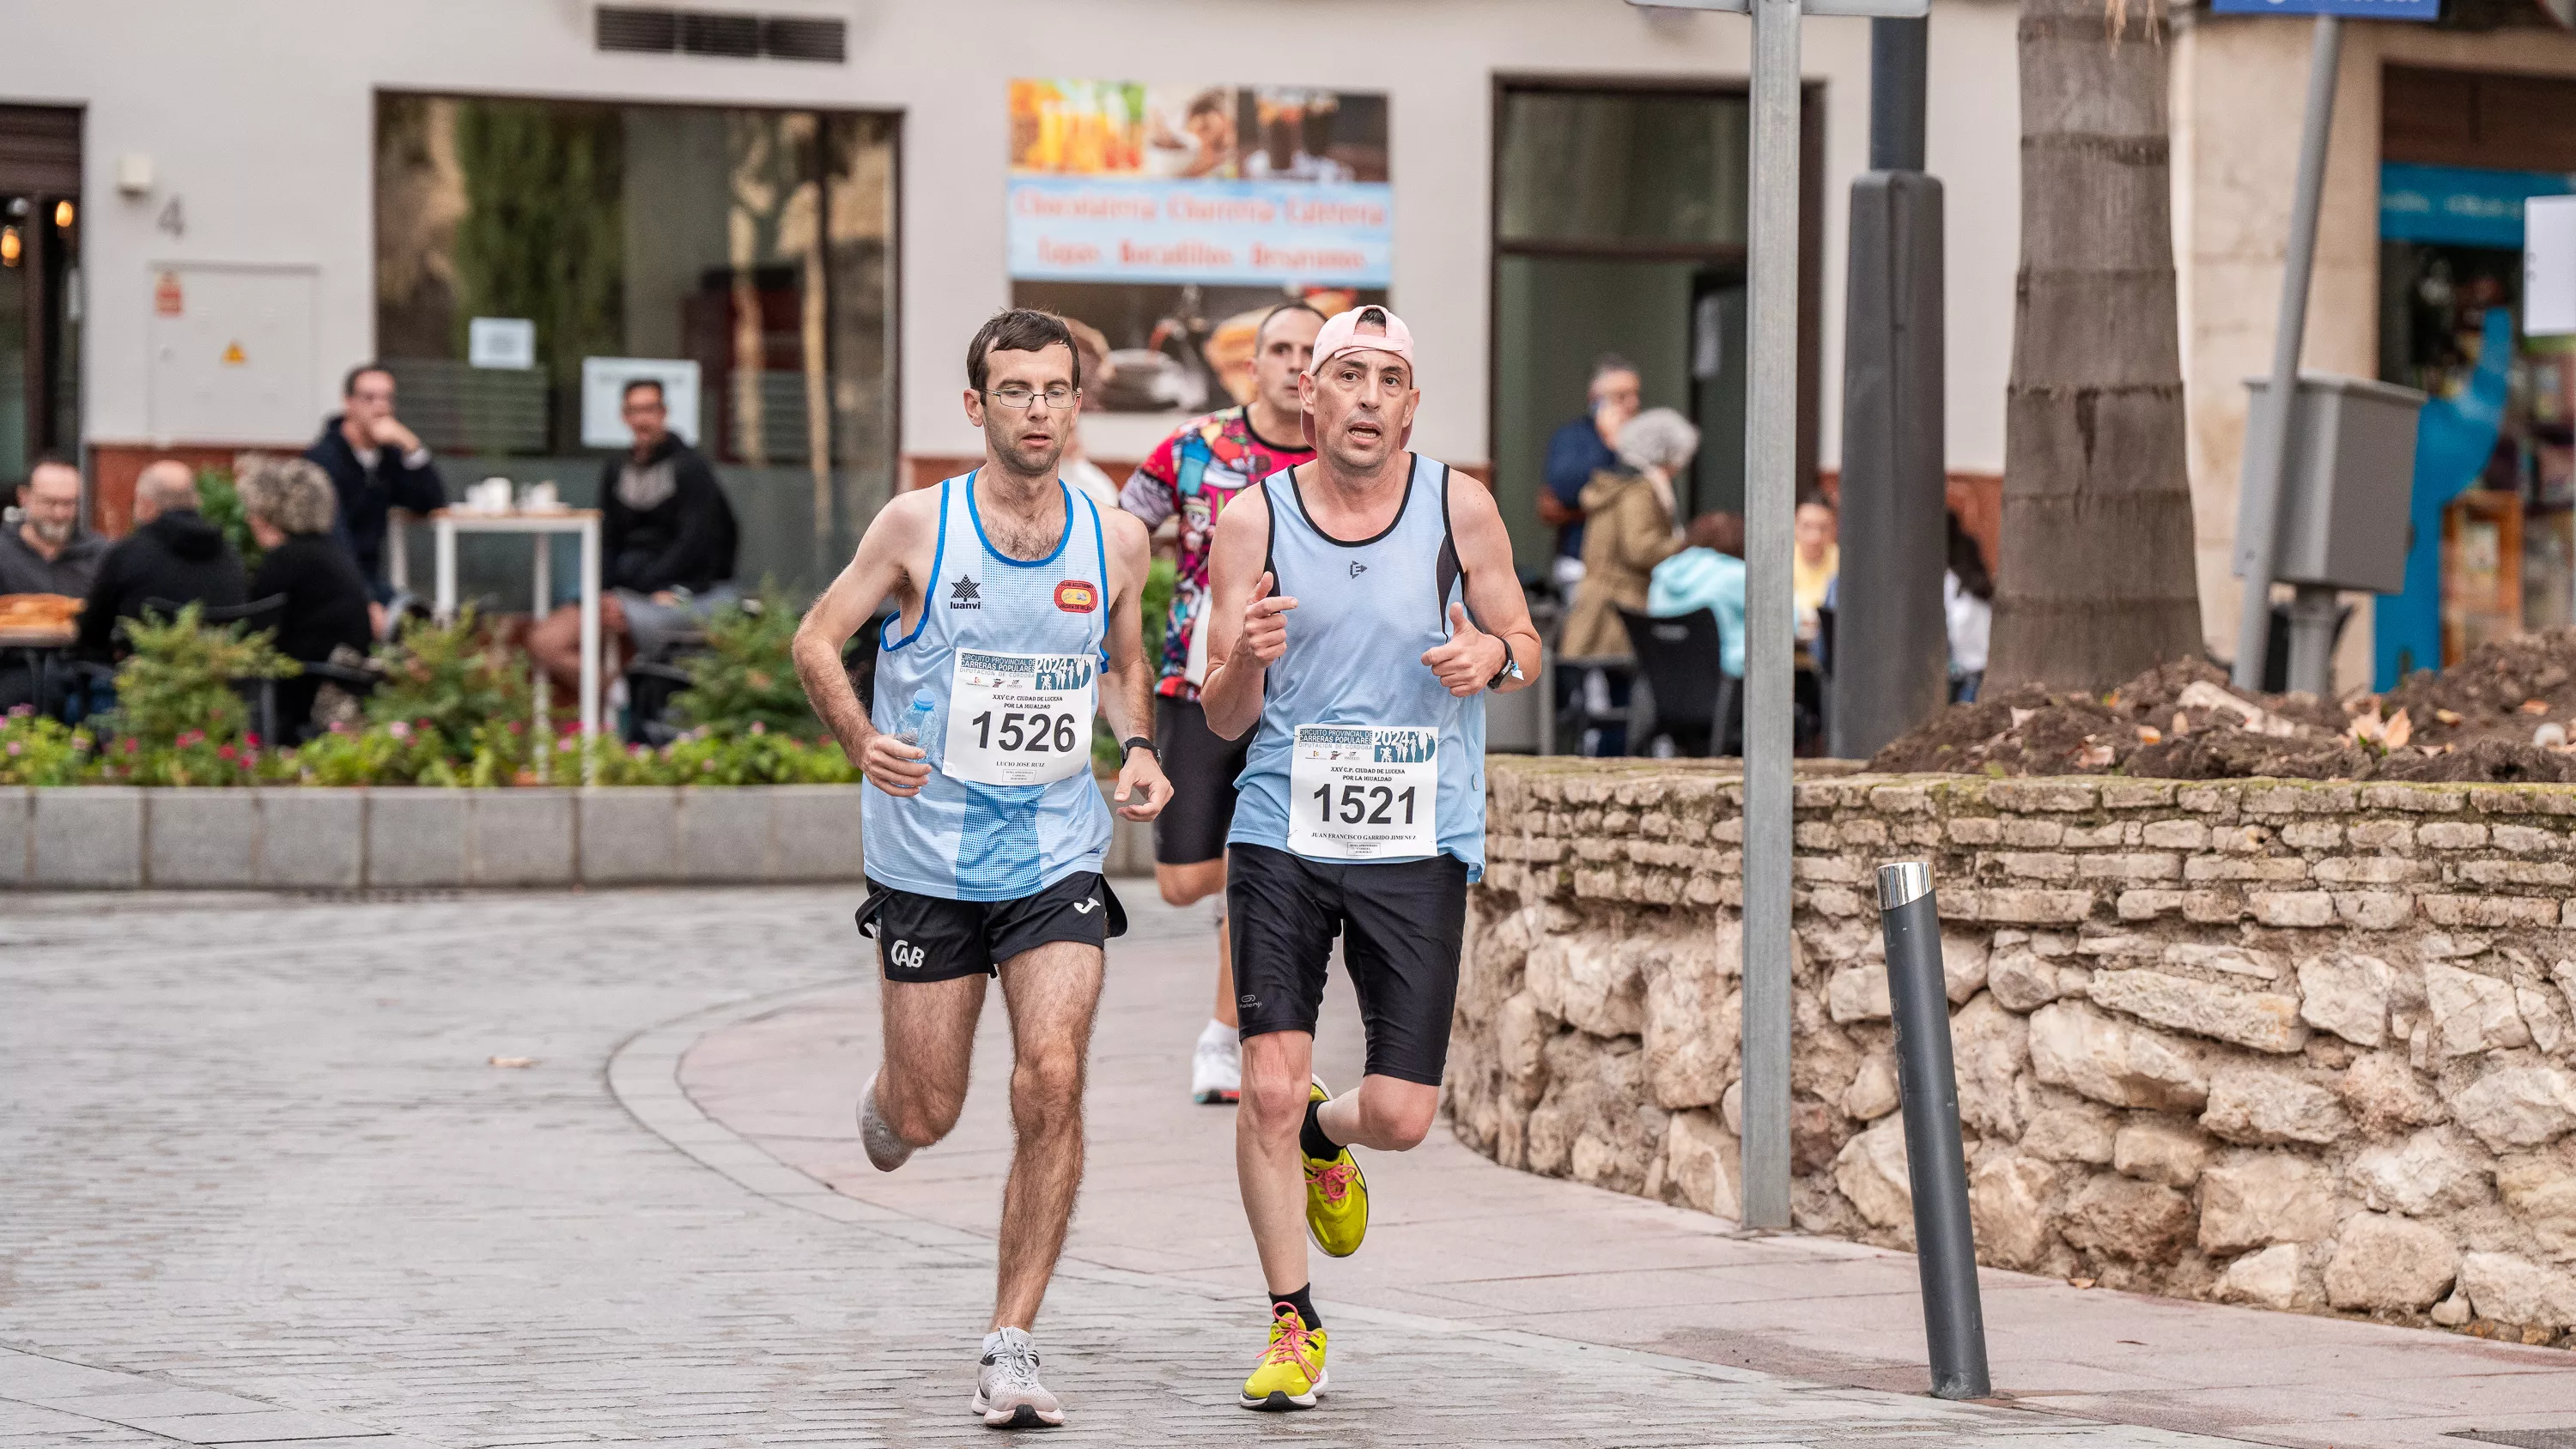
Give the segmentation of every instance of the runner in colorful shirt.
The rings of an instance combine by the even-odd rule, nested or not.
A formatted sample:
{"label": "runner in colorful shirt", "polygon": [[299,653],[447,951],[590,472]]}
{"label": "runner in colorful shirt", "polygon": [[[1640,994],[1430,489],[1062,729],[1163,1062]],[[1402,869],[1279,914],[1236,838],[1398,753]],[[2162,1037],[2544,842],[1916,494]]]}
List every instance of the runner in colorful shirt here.
{"label": "runner in colorful shirt", "polygon": [[[1178,560],[1157,699],[1157,733],[1174,796],[1156,823],[1157,881],[1165,900],[1178,907],[1215,896],[1222,903],[1226,880],[1225,847],[1235,800],[1234,781],[1243,768],[1249,741],[1224,740],[1208,730],[1197,694],[1206,671],[1207,633],[1198,626],[1208,587],[1208,554],[1218,515],[1229,501],[1267,476],[1315,457],[1303,438],[1299,382],[1325,318],[1305,302],[1287,302],[1269,312],[1255,332],[1254,396],[1250,403],[1193,420],[1169,436],[1123,487],[1120,505],[1151,528],[1179,516]],[[1239,1096],[1240,1042],[1226,921],[1221,913],[1217,925],[1217,979],[1214,1017],[1202,1032],[1193,1055],[1192,1094],[1201,1103],[1233,1103]]]}

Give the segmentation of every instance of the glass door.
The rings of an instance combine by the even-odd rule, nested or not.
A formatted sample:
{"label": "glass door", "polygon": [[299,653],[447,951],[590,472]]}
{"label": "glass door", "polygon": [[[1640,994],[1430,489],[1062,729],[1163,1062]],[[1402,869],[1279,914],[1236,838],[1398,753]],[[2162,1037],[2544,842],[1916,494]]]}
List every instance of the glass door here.
{"label": "glass door", "polygon": [[33,460],[49,452],[75,454],[78,442],[78,200],[34,192],[0,193],[0,481],[22,479]]}

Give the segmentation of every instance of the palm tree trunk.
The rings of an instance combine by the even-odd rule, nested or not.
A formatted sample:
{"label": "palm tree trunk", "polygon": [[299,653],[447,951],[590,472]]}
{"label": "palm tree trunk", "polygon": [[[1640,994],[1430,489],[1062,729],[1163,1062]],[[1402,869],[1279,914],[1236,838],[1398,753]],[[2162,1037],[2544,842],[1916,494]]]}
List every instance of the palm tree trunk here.
{"label": "palm tree trunk", "polygon": [[2058,688],[2104,689],[2158,663],[2202,650],[2170,222],[2166,23],[2159,0],[2130,0],[2139,13],[2105,10],[2105,0],[2022,0],[2019,29],[2022,142],[2022,226],[2013,365],[2007,396],[2006,467],[1989,688],[2036,681]]}

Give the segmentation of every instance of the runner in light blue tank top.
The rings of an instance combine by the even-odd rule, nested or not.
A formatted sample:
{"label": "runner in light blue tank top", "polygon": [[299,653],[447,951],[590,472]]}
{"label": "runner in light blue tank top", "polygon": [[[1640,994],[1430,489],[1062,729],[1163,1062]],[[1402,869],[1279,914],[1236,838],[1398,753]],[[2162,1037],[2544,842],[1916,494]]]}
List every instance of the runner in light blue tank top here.
{"label": "runner in light blue tank top", "polygon": [[[994,1309],[974,1370],[973,1413],[996,1429],[1062,1425],[1065,1406],[1041,1381],[1032,1330],[1060,1252],[1082,1174],[1084,1072],[1110,941],[1126,930],[1121,903],[1099,870],[1113,815],[1144,824],[1160,813],[1170,791],[1152,743],[1152,668],[1143,655],[1141,598],[1151,565],[1147,527],[1066,487],[1058,471],[1081,409],[1081,365],[1070,326],[1054,314],[1012,307],[987,319],[968,345],[962,411],[984,437],[984,463],[975,472],[889,499],[867,526],[853,557],[799,624],[791,652],[811,705],[865,777],[857,812],[869,892],[855,919],[880,959],[881,1061],[857,1102],[858,1138],[871,1165],[890,1173],[946,1136],[963,1111],[989,979],[998,978],[1011,1018],[1009,1089],[1017,1131],[1003,1195]],[[897,613],[877,630],[871,701],[862,704],[843,652],[888,601]],[[1096,719],[1121,742],[1119,772],[1108,802],[1091,766]]]}
{"label": "runner in light blue tank top", "polygon": [[[1448,607],[1464,601],[1464,582],[1447,512],[1448,466],[1416,456],[1396,520],[1375,538],[1348,542],[1330,537],[1311,522],[1292,473],[1283,471],[1260,484],[1270,513],[1269,566],[1279,594],[1297,597],[1297,610],[1287,618],[1292,648],[1268,670],[1262,713],[1248,756],[1229,840],[1304,853],[1290,841],[1293,805],[1331,806],[1337,828],[1357,804],[1362,826],[1379,816],[1381,788],[1388,824],[1407,815],[1434,826],[1431,851],[1397,843],[1367,858],[1380,863],[1449,855],[1466,864],[1471,884],[1483,870],[1485,703],[1481,694],[1457,698],[1419,660],[1449,638]],[[1302,801],[1291,796],[1294,741],[1304,726],[1349,726],[1362,732],[1409,728],[1429,731],[1436,792],[1416,790],[1409,800],[1400,773],[1387,773],[1386,782],[1309,780]],[[1354,732],[1350,749],[1366,744],[1375,765],[1380,736]],[[1419,755],[1422,750],[1387,742],[1389,751]],[[1356,783],[1356,798],[1341,792]]]}
{"label": "runner in light blue tank top", "polygon": [[[1411,332],[1383,305],[1361,305],[1325,320],[1299,387],[1304,429],[1315,460],[1271,475],[1218,515],[1205,620],[1212,664],[1200,696],[1209,730],[1227,739],[1251,735],[1229,838],[1227,893],[1243,1057],[1237,1152],[1240,1189],[1269,1291],[1270,1340],[1237,1397],[1246,1409],[1311,1408],[1327,1385],[1327,1337],[1306,1271],[1308,1241],[1335,1258],[1356,1253],[1367,1235],[1371,1194],[1352,1147],[1401,1152],[1421,1143],[1436,1115],[1458,979],[1469,887],[1484,865],[1484,692],[1524,687],[1540,648],[1511,559],[1509,534],[1487,489],[1407,450],[1419,402]],[[1366,1031],[1365,1076],[1338,1096],[1312,1074],[1319,1009],[1338,946]]]}
{"label": "runner in light blue tank top", "polygon": [[[1051,659],[1078,693],[1105,660],[1102,597],[1107,568],[1100,510],[1087,496],[1065,489],[1067,526],[1052,555],[1035,561],[1012,559],[991,546],[980,523],[972,473],[940,483],[940,524],[929,600],[908,635],[887,619],[880,643],[871,722],[889,735],[908,728],[916,695],[928,689],[933,706],[920,739],[933,771],[917,795],[898,801],[870,783],[862,785],[863,846],[868,877],[899,889],[965,901],[1002,901],[1028,896],[1076,871],[1097,871],[1111,834],[1111,814],[1089,772],[1092,710],[993,710],[956,715],[950,689],[963,652]],[[952,728],[961,749],[974,740],[1034,744],[1033,757],[1071,750],[1087,763],[1079,772],[1046,784],[1004,785],[963,782],[948,771]]]}

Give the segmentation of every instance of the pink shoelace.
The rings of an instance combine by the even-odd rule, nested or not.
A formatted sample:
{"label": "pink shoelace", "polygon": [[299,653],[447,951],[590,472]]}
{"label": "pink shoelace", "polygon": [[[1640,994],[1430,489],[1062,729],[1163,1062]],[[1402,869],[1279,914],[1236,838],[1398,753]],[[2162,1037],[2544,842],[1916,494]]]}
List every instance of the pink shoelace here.
{"label": "pink shoelace", "polygon": [[1277,1306],[1274,1336],[1264,1355],[1264,1364],[1294,1362],[1297,1368],[1311,1380],[1315,1369],[1310,1356],[1316,1346],[1313,1335],[1293,1308],[1283,1305]]}
{"label": "pink shoelace", "polygon": [[1308,1168],[1309,1180],[1320,1187],[1328,1204],[1338,1207],[1348,1194],[1350,1181],[1356,1170],[1354,1164],[1344,1160],[1337,1160],[1321,1170]]}

